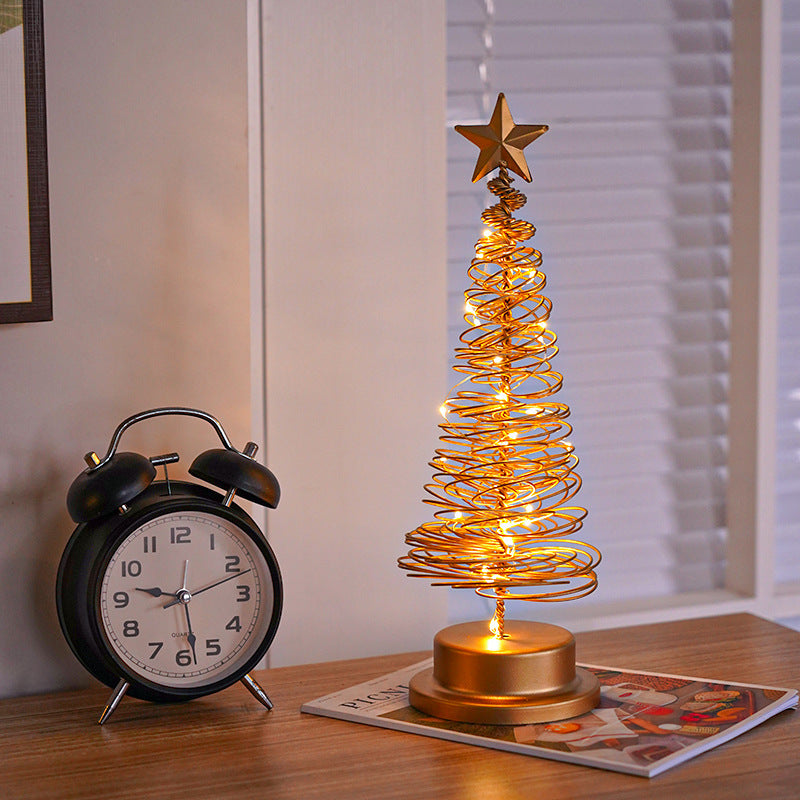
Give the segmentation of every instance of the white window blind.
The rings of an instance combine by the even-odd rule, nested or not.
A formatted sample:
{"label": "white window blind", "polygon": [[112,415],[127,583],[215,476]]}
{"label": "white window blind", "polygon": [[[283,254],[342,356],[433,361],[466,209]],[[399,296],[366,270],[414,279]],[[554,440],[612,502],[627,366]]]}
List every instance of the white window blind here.
{"label": "white window blind", "polygon": [[775,570],[777,586],[800,583],[800,0],[784,0],[782,27],[781,160],[778,335],[778,375]]}
{"label": "white window blind", "polygon": [[[538,227],[532,244],[541,251],[554,309],[550,320],[561,350],[554,363],[566,381],[558,399],[569,404],[583,487],[576,500],[590,511],[579,537],[602,550],[598,592],[578,604],[586,614],[597,602],[622,607],[654,598],[717,589],[724,582],[727,341],[727,316],[731,34],[730,3],[711,0],[687,2],[624,0],[536,0],[448,0],[448,95],[449,323],[451,353],[463,328],[463,292],[483,209],[489,203],[483,182],[470,184],[477,148],[451,130],[454,123],[487,122],[498,92],[504,92],[516,122],[550,125],[550,131],[525,150],[534,181],[514,183],[529,199],[520,215]],[[469,592],[452,592],[452,618],[474,616],[477,599]],[[552,606],[518,603],[513,613],[551,619],[563,612]]]}

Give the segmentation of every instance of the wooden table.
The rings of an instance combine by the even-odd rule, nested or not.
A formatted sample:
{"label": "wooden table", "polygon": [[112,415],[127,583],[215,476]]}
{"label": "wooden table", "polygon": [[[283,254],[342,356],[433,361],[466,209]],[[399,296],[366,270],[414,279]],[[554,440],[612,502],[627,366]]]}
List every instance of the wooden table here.
{"label": "wooden table", "polygon": [[[0,798],[123,798],[127,800],[207,800],[211,798],[426,798],[472,800],[527,798],[639,798],[781,798],[800,797],[800,714],[788,710],[736,739],[651,780],[298,713],[301,703],[418,661],[428,654],[416,653],[268,670],[256,674],[276,706],[268,713],[239,684],[213,697],[173,706],[158,706],[126,698],[105,727],[94,723],[109,693],[105,687],[0,701]],[[577,634],[579,661],[785,687],[800,688],[800,633],[746,614]]]}

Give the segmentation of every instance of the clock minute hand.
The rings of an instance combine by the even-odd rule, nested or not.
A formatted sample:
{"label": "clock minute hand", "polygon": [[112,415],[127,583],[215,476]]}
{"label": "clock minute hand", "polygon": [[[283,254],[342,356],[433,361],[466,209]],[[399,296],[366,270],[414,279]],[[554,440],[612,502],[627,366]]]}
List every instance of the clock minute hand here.
{"label": "clock minute hand", "polygon": [[[208,586],[202,588],[190,593],[192,597],[216,587],[217,586],[228,581],[239,577],[253,570],[250,567],[249,569],[238,572],[220,580]],[[164,605],[163,608],[168,608],[178,604],[181,600],[175,599]]]}
{"label": "clock minute hand", "polygon": [[184,563],[183,579],[182,586],[178,594],[178,598],[183,603],[188,631],[188,635],[187,640],[190,645],[195,666],[197,664],[196,651],[196,637],[193,631],[189,611],[189,603],[191,595],[186,588],[189,564],[188,558]]}
{"label": "clock minute hand", "polygon": [[188,635],[187,640],[190,645],[195,666],[197,664],[196,651],[196,637],[192,629],[192,627],[189,613],[188,602],[184,606],[184,608],[188,630]]}

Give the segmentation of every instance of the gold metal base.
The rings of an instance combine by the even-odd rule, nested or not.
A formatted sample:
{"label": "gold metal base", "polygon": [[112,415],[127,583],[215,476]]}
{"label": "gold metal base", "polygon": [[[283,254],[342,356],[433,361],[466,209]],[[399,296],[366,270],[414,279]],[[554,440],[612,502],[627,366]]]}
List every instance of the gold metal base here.
{"label": "gold metal base", "polygon": [[409,698],[412,706],[430,715],[455,721],[500,725],[514,725],[553,721],[580,715],[594,708],[600,700],[599,682],[592,672],[575,667],[575,639],[568,630],[551,624],[512,620],[505,620],[505,638],[497,639],[489,631],[488,622],[480,621],[457,624],[439,631],[434,638],[434,667],[414,675],[409,684]]}

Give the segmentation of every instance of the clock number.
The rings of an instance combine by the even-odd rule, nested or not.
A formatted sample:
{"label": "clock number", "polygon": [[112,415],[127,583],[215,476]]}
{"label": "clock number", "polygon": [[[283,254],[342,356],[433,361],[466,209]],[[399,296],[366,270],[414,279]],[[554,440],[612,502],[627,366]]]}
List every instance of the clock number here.
{"label": "clock number", "polygon": [[190,543],[190,538],[191,530],[188,526],[170,527],[170,544]]}
{"label": "clock number", "polygon": [[250,600],[250,587],[247,585],[237,585],[236,588],[239,594],[236,599],[237,602],[245,602]]}
{"label": "clock number", "polygon": [[156,536],[143,536],[143,553],[150,553],[148,552],[156,553]]}
{"label": "clock number", "polygon": [[113,600],[114,604],[117,609],[125,608],[129,603],[129,596],[127,592],[119,591],[113,594]]}
{"label": "clock number", "polygon": [[178,651],[175,658],[177,665],[184,667],[189,666],[192,662],[190,650],[186,649]]}
{"label": "clock number", "polygon": [[126,637],[137,637],[139,634],[139,628],[137,620],[126,620],[123,624],[123,635]]}
{"label": "clock number", "polygon": [[218,655],[221,653],[221,647],[219,643],[220,640],[217,637],[212,639],[206,639],[206,656],[210,657]]}
{"label": "clock number", "polygon": [[239,556],[235,555],[229,555],[225,557],[226,563],[225,568],[225,572],[230,573],[237,573],[241,571],[238,565],[240,562]]}
{"label": "clock number", "polygon": [[238,614],[236,615],[225,625],[225,629],[234,631],[239,632],[242,628]]}
{"label": "clock number", "polygon": [[147,646],[152,647],[154,648],[148,659],[154,659],[164,644],[163,642],[149,642]]}
{"label": "clock number", "polygon": [[212,531],[209,535],[209,542],[210,550],[215,550],[215,535]]}
{"label": "clock number", "polygon": [[137,577],[141,574],[142,568],[141,562],[137,560],[133,560],[129,561],[121,561],[121,569],[122,577]]}

